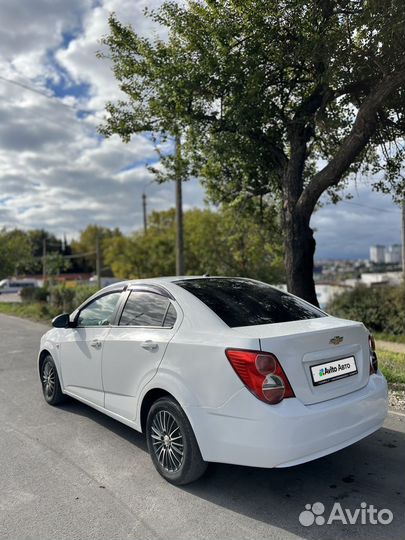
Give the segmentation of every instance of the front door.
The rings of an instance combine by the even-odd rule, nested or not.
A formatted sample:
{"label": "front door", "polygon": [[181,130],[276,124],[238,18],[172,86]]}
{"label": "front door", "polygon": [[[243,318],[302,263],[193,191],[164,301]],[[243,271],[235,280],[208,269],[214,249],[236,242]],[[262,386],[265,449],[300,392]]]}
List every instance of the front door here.
{"label": "front door", "polygon": [[72,393],[97,405],[104,407],[104,391],[102,383],[101,366],[104,342],[110,330],[110,326],[121,292],[115,291],[98,297],[85,306],[79,313],[77,319],[77,326],[66,331],[65,340],[60,344],[61,370],[64,388]]}

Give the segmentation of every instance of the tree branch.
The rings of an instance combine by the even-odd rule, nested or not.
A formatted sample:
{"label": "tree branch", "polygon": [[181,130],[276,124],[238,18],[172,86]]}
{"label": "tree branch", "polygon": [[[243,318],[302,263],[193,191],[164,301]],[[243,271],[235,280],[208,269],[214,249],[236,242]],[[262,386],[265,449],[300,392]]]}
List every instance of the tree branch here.
{"label": "tree branch", "polygon": [[405,60],[398,67],[397,71],[386,76],[377,84],[360,106],[354,123],[350,132],[343,140],[335,155],[327,165],[314,176],[302,193],[297,203],[297,209],[307,216],[311,215],[320,196],[329,188],[338,184],[343,174],[365,147],[377,129],[377,115],[385,100],[405,82]]}

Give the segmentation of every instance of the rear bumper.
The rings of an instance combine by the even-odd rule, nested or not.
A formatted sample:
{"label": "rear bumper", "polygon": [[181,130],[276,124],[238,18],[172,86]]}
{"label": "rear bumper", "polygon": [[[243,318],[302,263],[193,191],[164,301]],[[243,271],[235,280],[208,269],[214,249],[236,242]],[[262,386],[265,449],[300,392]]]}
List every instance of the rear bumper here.
{"label": "rear bumper", "polygon": [[348,446],[372,433],[381,427],[387,414],[387,385],[383,376],[379,373],[371,376],[367,385],[353,393],[313,405],[303,405],[297,398],[289,398],[274,406],[268,405],[258,400],[247,389],[242,389],[220,408],[216,409],[189,407],[186,412],[192,424],[204,460],[250,466],[265,467],[285,467],[295,465],[321,457]]}

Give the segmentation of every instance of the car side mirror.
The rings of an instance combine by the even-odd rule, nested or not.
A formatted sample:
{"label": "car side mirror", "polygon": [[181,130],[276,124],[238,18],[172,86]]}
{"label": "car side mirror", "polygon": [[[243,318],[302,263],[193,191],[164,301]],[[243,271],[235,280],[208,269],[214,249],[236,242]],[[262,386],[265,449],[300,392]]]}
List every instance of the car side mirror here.
{"label": "car side mirror", "polygon": [[70,315],[66,313],[65,313],[55,317],[52,321],[52,326],[58,328],[68,328],[72,326],[70,322]]}

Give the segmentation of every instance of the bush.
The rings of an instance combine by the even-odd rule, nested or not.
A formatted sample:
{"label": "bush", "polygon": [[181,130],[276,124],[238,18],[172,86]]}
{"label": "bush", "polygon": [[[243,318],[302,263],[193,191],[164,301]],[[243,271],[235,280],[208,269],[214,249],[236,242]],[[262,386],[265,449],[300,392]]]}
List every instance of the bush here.
{"label": "bush", "polygon": [[53,307],[58,308],[63,312],[68,312],[72,311],[72,306],[74,298],[74,289],[67,287],[63,284],[59,284],[50,288],[50,303]]}
{"label": "bush", "polygon": [[338,317],[361,321],[366,325],[368,329],[374,332],[381,332],[396,335],[403,335],[405,331],[405,293],[404,286],[382,286],[368,287],[364,285],[359,285],[353,289],[345,292],[333,299],[328,306],[327,310],[329,313]]}
{"label": "bush", "polygon": [[23,288],[20,293],[20,297],[23,303],[30,303],[34,301],[34,296],[36,288],[36,287],[31,286],[29,287]]}
{"label": "bush", "polygon": [[49,302],[52,311],[57,310],[60,312],[71,312],[84,302],[89,297],[98,291],[97,286],[88,284],[81,284],[74,287],[68,287],[64,284],[61,284],[52,286],[40,288],[36,287],[28,287],[21,290],[21,298],[24,304],[44,303]]}
{"label": "bush", "polygon": [[21,290],[20,294],[21,300],[22,298],[23,303],[46,302],[49,292],[46,287],[26,287]]}
{"label": "bush", "polygon": [[84,302],[84,301],[98,290],[96,286],[92,285],[84,284],[74,287],[67,287],[63,284],[53,286],[50,290],[50,302],[52,306],[58,308],[64,312],[71,312]]}
{"label": "bush", "polygon": [[74,293],[73,309],[75,309],[85,301],[85,300],[98,291],[98,287],[94,285],[84,284],[80,285],[78,285],[74,290],[75,295]]}

